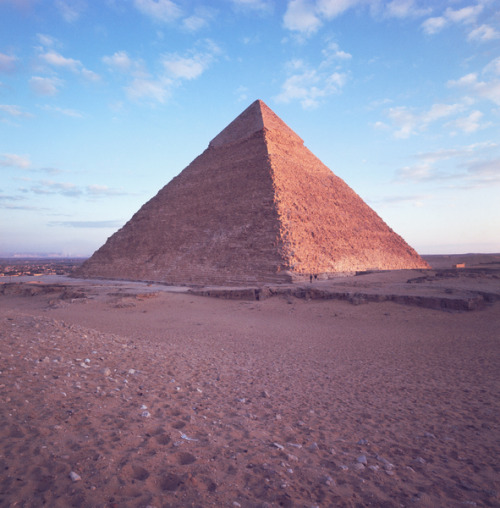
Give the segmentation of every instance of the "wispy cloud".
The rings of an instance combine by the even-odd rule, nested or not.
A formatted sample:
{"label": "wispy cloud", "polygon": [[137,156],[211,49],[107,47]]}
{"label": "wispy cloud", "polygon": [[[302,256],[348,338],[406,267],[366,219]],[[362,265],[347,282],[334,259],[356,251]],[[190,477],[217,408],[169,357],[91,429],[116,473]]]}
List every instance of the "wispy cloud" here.
{"label": "wispy cloud", "polygon": [[479,26],[471,31],[468,35],[468,40],[482,42],[488,42],[500,38],[500,32],[499,32],[489,25],[485,24]]}
{"label": "wispy cloud", "polygon": [[395,138],[405,139],[419,132],[425,131],[431,124],[456,114],[464,110],[464,105],[459,102],[454,104],[434,104],[427,111],[417,112],[413,109],[405,106],[393,107],[388,110],[387,115],[396,129],[394,133]]}
{"label": "wispy cloud", "polygon": [[35,211],[38,212],[45,211],[49,210],[44,207],[39,207],[32,204],[22,204],[27,202],[27,198],[23,196],[5,195],[0,194],[0,209],[9,210]]}
{"label": "wispy cloud", "polygon": [[7,73],[14,73],[17,67],[17,58],[13,56],[2,53],[0,53],[0,72]]}
{"label": "wispy cloud", "polygon": [[54,221],[47,223],[51,227],[58,227],[81,228],[110,228],[115,229],[120,227],[123,225],[123,221],[115,220],[105,220],[101,221]]}
{"label": "wispy cloud", "polygon": [[135,78],[125,89],[128,98],[132,100],[147,100],[160,103],[164,103],[171,94],[171,86],[173,81],[167,78],[162,77],[157,79],[149,77],[145,77],[143,78]]}
{"label": "wispy cloud", "polygon": [[142,13],[148,16],[157,22],[170,23],[182,16],[182,10],[177,4],[170,0],[134,0],[135,7]]}
{"label": "wispy cloud", "polygon": [[46,111],[53,112],[66,116],[74,118],[83,118],[84,114],[76,110],[69,108],[63,108],[55,106],[47,105],[45,105],[40,107],[42,110]]}
{"label": "wispy cloud", "polygon": [[103,62],[111,69],[118,70],[131,79],[125,86],[125,91],[128,98],[135,101],[144,100],[153,102],[164,103],[171,95],[173,89],[183,81],[197,79],[214,63],[221,52],[220,48],[209,38],[199,42],[196,47],[182,54],[178,53],[170,53],[161,55],[160,59],[161,67],[161,72],[156,75],[151,75],[142,61],[133,59],[124,51],[119,51],[110,56],[103,57]]}
{"label": "wispy cloud", "polygon": [[60,87],[63,85],[63,81],[61,79],[54,77],[46,77],[34,76],[30,79],[29,83],[32,90],[35,94],[43,96],[52,96],[56,95],[59,91]]}
{"label": "wispy cloud", "polygon": [[329,42],[322,52],[322,59],[316,68],[299,59],[289,61],[286,65],[287,77],[281,86],[281,92],[275,97],[276,101],[286,103],[298,101],[304,109],[312,109],[318,107],[324,99],[341,91],[347,82],[348,76],[347,72],[342,71],[341,64],[353,58],[350,54],[340,49],[336,42]]}
{"label": "wispy cloud", "polygon": [[74,22],[79,19],[79,18],[88,5],[82,0],[55,0],[54,4],[59,11],[61,15],[65,21],[70,23]]}
{"label": "wispy cloud", "polygon": [[464,117],[459,118],[445,125],[448,127],[454,128],[465,133],[472,133],[487,127],[491,125],[491,122],[487,122],[483,123],[481,121],[484,115],[481,111],[475,110],[468,115]]}
{"label": "wispy cloud", "polygon": [[470,73],[461,77],[457,80],[451,80],[446,84],[450,87],[463,88],[468,94],[472,94],[479,99],[486,99],[500,106],[500,58],[499,56],[484,67],[481,73],[482,78],[478,73]]}
{"label": "wispy cloud", "polygon": [[132,60],[128,54],[124,51],[117,51],[112,55],[103,57],[102,60],[106,65],[114,70],[117,70],[124,73],[129,72],[134,68],[138,66],[138,64]]}
{"label": "wispy cloud", "polygon": [[22,169],[29,169],[31,166],[31,162],[28,156],[9,153],[4,153],[0,155],[0,167],[8,167]]}
{"label": "wispy cloud", "polygon": [[472,6],[467,6],[456,10],[449,7],[443,12],[441,16],[431,17],[425,20],[421,25],[424,32],[429,35],[433,35],[439,32],[446,27],[453,24],[464,24],[466,25],[474,23],[479,15],[483,10],[483,5],[480,3]]}
{"label": "wispy cloud", "polygon": [[[52,180],[40,180],[34,182],[29,186],[20,189],[23,193],[27,194],[31,193],[37,195],[58,195],[66,197],[80,197],[93,200],[99,198],[122,196],[130,195],[130,193],[122,190],[103,185],[93,184],[85,186],[80,186],[71,182],[60,182]],[[51,168],[43,168],[38,171],[50,172]]]}
{"label": "wispy cloud", "polygon": [[498,143],[488,142],[474,144],[459,148],[445,149],[416,154],[414,158],[418,160],[416,164],[400,168],[396,174],[396,180],[400,182],[446,182],[448,187],[459,188],[473,188],[500,183],[500,158],[493,153],[498,147]]}
{"label": "wispy cloud", "polygon": [[176,53],[163,55],[162,59],[162,63],[168,75],[175,79],[184,79],[189,80],[197,78],[205,71],[209,68],[216,58],[220,51],[218,46],[210,40],[206,40],[203,44],[203,48],[190,51],[185,55],[181,55]]}
{"label": "wispy cloud", "polygon": [[216,16],[216,12],[214,9],[204,6],[200,6],[195,9],[194,13],[186,17],[182,21],[182,27],[185,31],[190,32],[197,32],[208,26]]}
{"label": "wispy cloud", "polygon": [[233,6],[239,9],[251,10],[259,12],[272,12],[274,5],[271,0],[231,0]]}
{"label": "wispy cloud", "polygon": [[98,74],[84,67],[81,61],[72,58],[68,58],[55,51],[52,50],[39,54],[39,59],[43,62],[53,67],[67,70],[80,75],[87,80],[92,81],[97,81],[101,78]]}
{"label": "wispy cloud", "polygon": [[34,116],[30,113],[24,112],[19,106],[15,105],[1,105],[0,103],[0,111],[13,117],[21,117],[28,118]]}
{"label": "wispy cloud", "polygon": [[424,16],[430,12],[430,8],[420,8],[415,0],[394,0],[387,2],[382,2],[366,0],[289,0],[284,16],[283,21],[284,27],[289,30],[297,32],[306,37],[315,33],[324,23],[340,16],[349,10],[355,8],[363,8],[368,7],[375,18],[407,18]]}

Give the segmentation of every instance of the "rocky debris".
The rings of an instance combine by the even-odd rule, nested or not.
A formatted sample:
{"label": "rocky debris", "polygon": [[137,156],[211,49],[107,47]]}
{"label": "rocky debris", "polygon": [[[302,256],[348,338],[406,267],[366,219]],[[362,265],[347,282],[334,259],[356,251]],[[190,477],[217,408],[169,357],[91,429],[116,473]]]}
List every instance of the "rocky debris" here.
{"label": "rocky debris", "polygon": [[72,470],[69,474],[70,479],[74,482],[82,481],[81,480],[81,476],[75,472],[73,471]]}

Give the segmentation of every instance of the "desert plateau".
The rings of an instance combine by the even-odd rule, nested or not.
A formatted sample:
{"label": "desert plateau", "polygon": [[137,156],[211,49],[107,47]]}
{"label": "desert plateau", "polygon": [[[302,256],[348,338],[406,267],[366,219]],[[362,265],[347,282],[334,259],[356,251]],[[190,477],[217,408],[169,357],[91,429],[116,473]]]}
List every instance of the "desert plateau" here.
{"label": "desert plateau", "polygon": [[7,276],[0,279],[0,398],[2,402],[0,452],[0,506],[162,507],[201,506],[260,507],[285,506],[308,507],[500,506],[498,478],[499,434],[499,387],[500,273],[499,256],[466,257],[466,268],[452,268],[462,260],[441,256],[425,258],[434,268],[365,273],[350,277],[247,287],[204,287],[170,286],[152,283],[69,278],[63,275]]}

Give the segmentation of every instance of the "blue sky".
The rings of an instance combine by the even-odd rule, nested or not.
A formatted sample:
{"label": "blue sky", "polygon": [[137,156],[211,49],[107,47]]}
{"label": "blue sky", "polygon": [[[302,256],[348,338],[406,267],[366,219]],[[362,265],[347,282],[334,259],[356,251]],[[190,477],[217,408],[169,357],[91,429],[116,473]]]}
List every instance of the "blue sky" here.
{"label": "blue sky", "polygon": [[421,253],[500,252],[500,2],[496,0],[293,0],[289,1],[251,0],[185,1],[173,0],[0,0],[0,255],[35,253],[88,256],[209,145],[209,141],[255,99],[261,99],[305,140],[305,145],[362,197],[383,219]]}

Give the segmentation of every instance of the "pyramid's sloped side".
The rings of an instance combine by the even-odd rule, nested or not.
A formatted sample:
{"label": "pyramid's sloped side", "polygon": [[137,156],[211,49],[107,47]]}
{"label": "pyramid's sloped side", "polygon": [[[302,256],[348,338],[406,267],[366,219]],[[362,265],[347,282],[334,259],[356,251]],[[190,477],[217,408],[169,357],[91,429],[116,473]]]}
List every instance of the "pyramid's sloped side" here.
{"label": "pyramid's sloped side", "polygon": [[230,146],[210,147],[139,210],[125,226],[111,237],[81,268],[79,276],[160,281],[175,284],[238,284],[251,283],[261,280],[289,280],[277,241],[279,237],[279,225],[275,206],[269,161],[262,131],[241,142]]}
{"label": "pyramid's sloped side", "polygon": [[266,136],[273,174],[276,204],[280,220],[282,241],[285,246],[285,254],[293,271],[299,273],[347,272],[374,269],[400,269],[429,268],[420,257],[401,237],[391,230],[379,216],[342,180],[336,176],[301,143],[285,140],[279,131],[268,131]]}

